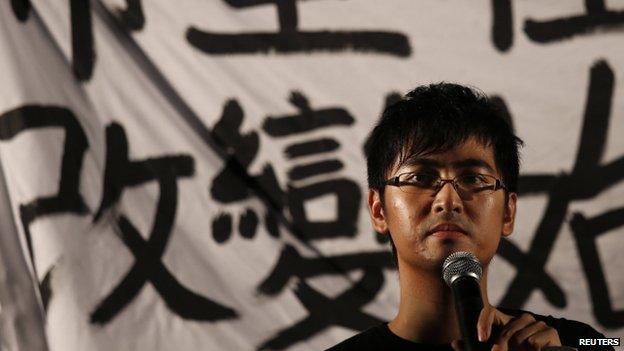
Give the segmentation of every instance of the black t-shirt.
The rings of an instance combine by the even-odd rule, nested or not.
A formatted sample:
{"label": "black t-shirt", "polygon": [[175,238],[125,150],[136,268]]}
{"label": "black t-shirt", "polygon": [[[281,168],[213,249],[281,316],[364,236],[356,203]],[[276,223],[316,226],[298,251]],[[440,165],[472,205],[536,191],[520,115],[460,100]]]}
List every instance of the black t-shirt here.
{"label": "black t-shirt", "polygon": [[[391,332],[387,323],[383,323],[360,333],[332,347],[326,351],[379,351],[383,350],[402,351],[452,351],[450,344],[441,344],[439,345],[420,343],[407,340],[400,337]],[[531,313],[536,320],[544,322],[551,327],[557,330],[562,345],[576,348],[580,351],[614,351],[613,346],[579,346],[579,339],[594,339],[605,338],[603,335],[588,325],[577,321],[540,315]],[[505,309],[500,308],[501,311],[512,316],[518,316],[526,311]]]}

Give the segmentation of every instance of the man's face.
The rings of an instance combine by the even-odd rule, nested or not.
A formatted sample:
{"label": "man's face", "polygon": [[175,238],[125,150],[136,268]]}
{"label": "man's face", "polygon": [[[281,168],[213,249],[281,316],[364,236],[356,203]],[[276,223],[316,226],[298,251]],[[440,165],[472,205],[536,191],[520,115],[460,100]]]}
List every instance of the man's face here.
{"label": "man's face", "polygon": [[[504,190],[500,189],[490,194],[478,193],[460,195],[449,181],[437,192],[432,190],[419,193],[408,193],[396,186],[386,186],[384,191],[385,201],[382,207],[378,192],[372,190],[369,194],[369,204],[373,225],[378,232],[391,235],[397,251],[397,256],[400,268],[406,265],[416,268],[435,269],[439,270],[444,259],[453,252],[466,251],[474,253],[483,265],[487,266],[496,252],[501,235],[506,236],[512,233],[515,215],[516,193],[510,193],[506,204]],[[405,172],[420,171],[430,174],[437,174],[443,179],[451,179],[469,173],[477,173],[489,175],[501,180],[501,173],[496,169],[492,147],[484,145],[470,137],[465,143],[449,151],[414,158],[400,167],[396,166],[386,175],[390,178]]]}

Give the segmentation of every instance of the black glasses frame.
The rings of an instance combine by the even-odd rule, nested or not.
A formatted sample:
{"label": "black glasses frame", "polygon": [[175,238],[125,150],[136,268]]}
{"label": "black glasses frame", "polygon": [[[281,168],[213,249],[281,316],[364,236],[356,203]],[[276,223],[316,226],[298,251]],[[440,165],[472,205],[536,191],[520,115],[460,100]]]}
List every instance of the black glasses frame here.
{"label": "black glasses frame", "polygon": [[[492,193],[500,189],[505,189],[503,190],[508,191],[508,189],[502,180],[490,175],[479,173],[473,173],[469,174],[461,175],[455,177],[451,179],[446,179],[439,177],[438,178],[435,186],[429,190],[433,190],[436,192],[440,191],[446,183],[451,183],[454,189],[459,193],[460,191],[458,188],[458,179],[469,176],[476,176],[474,175],[489,177],[493,178],[495,180],[494,187],[492,190]],[[418,187],[418,185],[407,182],[401,182],[400,177],[406,174],[414,174],[417,172],[404,172],[388,179],[382,185],[396,186],[400,188],[406,185],[411,186]]]}

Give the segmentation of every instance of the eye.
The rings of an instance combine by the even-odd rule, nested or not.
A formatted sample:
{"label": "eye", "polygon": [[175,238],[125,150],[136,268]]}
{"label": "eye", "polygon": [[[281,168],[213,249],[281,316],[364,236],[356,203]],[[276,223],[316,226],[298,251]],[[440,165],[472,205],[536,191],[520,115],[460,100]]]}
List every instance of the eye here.
{"label": "eye", "polygon": [[473,173],[475,174],[468,174],[464,175],[463,174],[459,181],[465,185],[472,186],[481,186],[490,184],[486,176],[479,174]]}
{"label": "eye", "polygon": [[423,187],[428,187],[433,185],[437,181],[438,177],[435,175],[427,173],[407,173],[402,181],[403,182]]}

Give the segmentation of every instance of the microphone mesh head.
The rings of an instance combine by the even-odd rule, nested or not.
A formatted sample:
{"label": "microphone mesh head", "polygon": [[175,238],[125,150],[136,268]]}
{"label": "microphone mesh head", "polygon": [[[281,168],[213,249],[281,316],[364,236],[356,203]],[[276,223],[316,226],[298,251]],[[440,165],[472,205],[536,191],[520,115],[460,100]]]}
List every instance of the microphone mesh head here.
{"label": "microphone mesh head", "polygon": [[460,252],[456,252],[448,256],[443,263],[443,269],[442,276],[447,285],[450,286],[455,279],[462,276],[471,276],[479,280],[480,280],[482,273],[482,268],[478,260],[473,253],[461,251]]}

